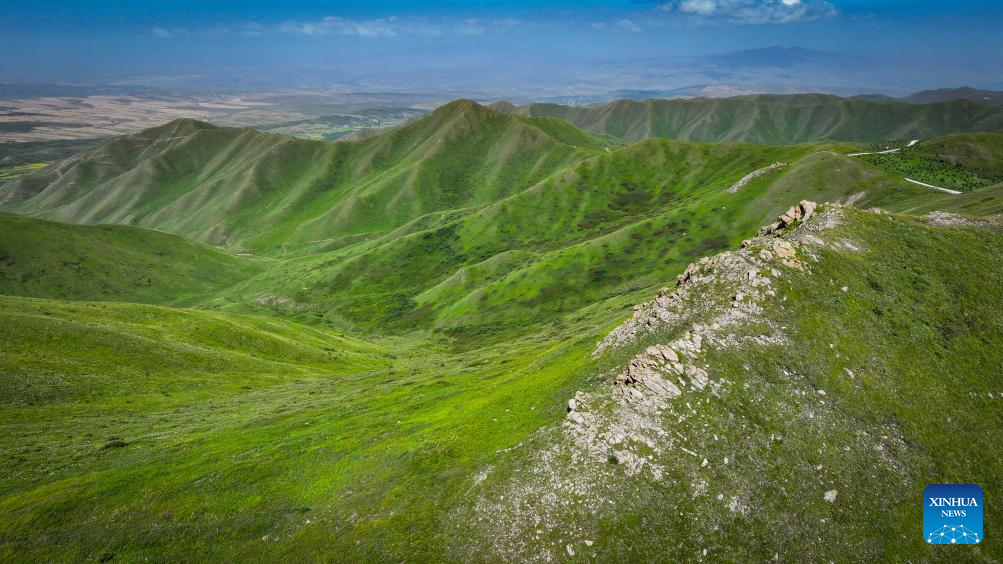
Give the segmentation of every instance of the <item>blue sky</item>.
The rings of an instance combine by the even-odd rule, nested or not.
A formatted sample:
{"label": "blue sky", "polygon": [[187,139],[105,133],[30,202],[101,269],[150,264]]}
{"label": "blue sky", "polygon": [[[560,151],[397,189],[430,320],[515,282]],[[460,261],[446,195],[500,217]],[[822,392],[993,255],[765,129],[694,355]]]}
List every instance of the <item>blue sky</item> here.
{"label": "blue sky", "polygon": [[[679,72],[679,65],[664,60],[775,46],[797,46],[824,52],[858,54],[880,59],[891,68],[901,68],[898,86],[944,84],[960,80],[990,87],[1003,81],[993,70],[1003,67],[1003,1],[861,0],[489,0],[469,3],[456,0],[353,2],[330,0],[241,1],[227,0],[104,0],[1,0],[0,81],[68,82],[143,81],[199,76],[203,83],[239,80],[293,86],[342,83],[393,88],[421,87],[421,71],[430,76],[449,74],[455,84],[475,88],[494,73],[526,84],[549,79],[551,89],[591,82],[587,70],[598,61],[659,59],[676,70],[653,82],[658,87],[686,86],[685,81],[714,80],[713,72]],[[825,81],[876,80],[865,76],[824,76]],[[643,71],[629,85],[644,86]],[[724,73],[722,80],[754,77]],[[790,75],[789,81],[813,78]],[[769,79],[786,79],[782,72]]]}

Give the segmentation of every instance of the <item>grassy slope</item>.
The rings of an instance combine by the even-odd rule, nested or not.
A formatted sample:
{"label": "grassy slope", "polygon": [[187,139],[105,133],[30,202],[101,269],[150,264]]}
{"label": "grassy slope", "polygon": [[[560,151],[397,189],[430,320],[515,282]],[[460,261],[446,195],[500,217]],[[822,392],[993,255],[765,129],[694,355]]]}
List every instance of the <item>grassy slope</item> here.
{"label": "grassy slope", "polygon": [[555,415],[571,378],[579,371],[593,338],[553,334],[463,355],[445,355],[433,342],[404,339],[371,344],[277,320],[120,304],[69,303],[0,297],[0,346],[7,352],[0,362],[3,398],[0,408],[0,559],[95,559],[106,553],[122,559],[351,559],[443,554],[449,540],[442,536],[441,519],[485,454],[510,446]]}
{"label": "grassy slope", "polygon": [[[158,174],[120,188],[152,195],[160,217],[212,184],[204,171],[236,166],[225,158],[270,170],[273,150],[287,156],[268,183],[233,184],[246,170],[222,178],[215,189],[228,203],[211,199],[159,228],[205,235],[201,226],[239,225],[243,235],[227,237],[233,245],[256,245],[280,254],[291,249],[315,253],[279,263],[216,297],[213,306],[251,313],[266,308],[330,326],[399,333],[421,327],[472,340],[538,326],[594,302],[647,288],[680,271],[690,260],[738,242],[739,237],[804,198],[826,201],[854,198],[860,206],[921,206],[936,195],[840,155],[841,145],[764,146],[732,143],[712,145],[654,139],[606,152],[617,145],[582,132],[560,120],[510,118],[469,102],[457,102],[391,133],[360,143],[323,144],[185,122],[114,142],[127,145],[120,151],[103,148],[62,165],[71,172],[101,165],[100,155],[119,154],[128,176],[151,165]],[[129,224],[149,200],[115,207],[119,180],[107,181],[78,198],[75,186],[61,179],[52,184],[49,172],[30,179],[48,188],[13,207],[17,209],[52,199],[67,200],[90,221],[99,213]],[[161,144],[199,145],[212,159],[193,181],[184,167],[160,168]],[[778,160],[791,163],[733,195],[726,190],[745,174]],[[257,198],[229,191],[274,184],[277,197]],[[328,162],[311,156],[315,150],[345,155]],[[310,190],[299,192],[303,175],[313,178]],[[58,207],[39,212],[46,216],[65,213]],[[439,188],[461,187],[462,196]],[[33,185],[24,180],[16,187],[25,191]],[[88,200],[99,196],[102,204],[94,208]],[[281,176],[283,170],[295,171],[289,181]],[[324,174],[303,172],[321,165]],[[166,152],[188,155],[177,148]]]}
{"label": "grassy slope", "polygon": [[353,143],[324,143],[182,120],[132,136],[120,138],[2,187],[0,203],[7,211],[79,223],[122,223],[155,228],[210,243],[279,253],[302,252],[324,244],[337,246],[347,237],[364,237],[388,231],[428,213],[491,202],[573,163],[603,150],[613,142],[584,133],[563,122],[503,116],[468,101],[457,101],[386,135]]}
{"label": "grassy slope", "polygon": [[[602,504],[584,480],[577,496],[558,491],[558,514],[543,512],[551,471],[527,472],[537,453],[553,451],[553,434],[540,433],[519,450],[496,455],[485,467],[486,481],[472,486],[466,509],[455,512],[453,535],[478,539],[457,554],[514,559],[564,552],[566,543],[596,560],[658,560],[670,549],[674,560],[764,561],[769,559],[828,561],[854,554],[866,560],[919,561],[952,558],[927,546],[921,534],[923,488],[930,483],[978,483],[988,492],[998,488],[1003,449],[996,438],[1003,429],[999,391],[1003,383],[1003,317],[998,306],[1003,296],[1003,231],[998,228],[933,227],[908,216],[871,214],[847,208],[844,223],[822,237],[832,244],[821,251],[807,274],[785,269],[775,297],[765,300],[762,320],[736,333],[752,337],[784,327],[784,343],[705,350],[710,377],[728,382],[721,391],[685,392],[664,415],[665,442],[682,444],[700,453],[696,458],[674,447],[653,461],[665,468],[661,482],[626,475],[613,464],[600,481]],[[703,318],[695,317],[680,324],[663,327],[624,348],[605,354],[583,380],[584,390],[608,395],[612,375],[650,344],[670,342]],[[1003,522],[999,499],[986,497],[986,530]],[[538,512],[545,520],[538,528],[494,527],[483,523],[524,521]],[[986,543],[969,554],[975,560],[999,559],[1000,547]],[[504,497],[531,491],[512,516],[502,512]],[[712,288],[700,301],[729,303],[731,294],[717,295]],[[526,552],[499,552],[514,536]],[[823,492],[837,489],[836,503],[825,502]],[[583,466],[571,474],[587,475],[592,469]]]}
{"label": "grassy slope", "polygon": [[245,257],[237,257],[202,244],[146,229],[124,226],[78,226],[28,218],[0,215],[0,294],[75,300],[106,300],[179,305],[197,304],[213,294],[262,271],[265,266],[264,260]]}
{"label": "grassy slope", "polygon": [[934,185],[965,192],[970,192],[1003,183],[1003,131],[990,133],[960,134],[936,138],[903,149],[897,153],[881,155],[866,155],[861,158],[887,171]]}
{"label": "grassy slope", "polygon": [[[419,326],[444,328],[469,336],[473,327],[514,325],[525,326],[548,321],[556,313],[571,311],[592,302],[650,285],[683,267],[688,259],[730,244],[744,196],[721,199],[728,186],[749,171],[777,159],[804,154],[811,148],[776,148],[735,145],[716,146],[654,140],[594,158],[495,203],[454,216],[435,217],[412,228],[333,252],[289,261],[238,287],[227,296],[246,304],[262,292],[290,298],[316,314],[344,317],[363,327],[389,329]],[[763,216],[743,220],[750,226],[782,211],[781,204],[764,207]],[[728,199],[737,203],[730,211],[719,209]]]}
{"label": "grassy slope", "polygon": [[[605,386],[593,378],[631,351],[594,363],[588,356],[601,331],[630,308],[623,300],[597,304],[541,332],[463,353],[450,352],[419,336],[370,343],[273,319],[119,304],[75,303],[0,297],[3,348],[2,373],[0,491],[0,555],[5,559],[92,559],[107,554],[123,559],[390,559],[492,554],[466,535],[466,493],[484,468],[495,467],[480,488],[490,488],[536,444],[532,431],[563,418],[565,401],[576,387]],[[989,368],[1002,362],[1003,320],[994,306],[999,300],[1002,235],[995,231],[926,227],[906,218],[859,214],[832,236],[854,240],[865,252],[826,251],[811,275],[789,278],[768,310],[794,339],[787,346],[716,358],[717,375],[739,384],[727,398],[701,403],[700,414],[672,427],[688,436],[715,433],[724,440],[705,451],[715,461],[730,455],[732,466],[706,471],[714,492],[742,493],[756,510],[749,519],[734,519],[726,507],[693,498],[688,481],[657,488],[623,478],[617,518],[601,517],[594,551],[608,558],[656,558],[667,546],[695,557],[705,547],[728,560],[811,554],[823,560],[853,549],[874,558],[925,558],[916,534],[917,494],[930,481],[973,480],[990,488],[1002,456],[991,431],[971,435],[969,429],[1000,429],[985,394],[1003,384]],[[827,425],[790,419],[788,409],[817,387],[828,391]],[[857,438],[895,432],[891,467]],[[674,470],[688,480],[700,462],[676,457]],[[822,486],[840,490],[838,507],[816,499]],[[785,438],[765,450],[756,445],[772,432]],[[771,531],[781,526],[799,542],[780,542]],[[804,526],[803,514],[828,520],[825,526]],[[951,410],[952,420],[929,417],[930,409]],[[943,443],[960,432],[973,441]],[[957,277],[958,259],[968,266],[965,277]],[[999,511],[986,507],[989,528]],[[821,486],[812,465],[825,467]],[[665,538],[696,539],[678,546]],[[858,379],[846,379],[844,366],[853,369]]]}
{"label": "grassy slope", "polygon": [[[377,136],[381,148],[340,162],[365,181],[352,194],[392,187],[431,188],[433,204],[363,215],[374,231],[354,218],[318,227],[313,233],[343,233],[324,252],[270,263],[268,270],[216,295],[211,307],[260,312],[257,299],[266,295],[271,318],[122,304],[75,303],[0,297],[0,381],[0,560],[95,559],[107,553],[122,559],[416,559],[468,554],[454,521],[475,476],[487,466],[516,456],[535,430],[562,417],[567,396],[598,372],[588,354],[600,335],[628,312],[631,305],[702,255],[731,246],[798,199],[854,199],[860,206],[920,209],[949,206],[974,212],[998,209],[1000,200],[947,199],[838,153],[840,146],[769,147],[732,144],[717,146],[654,139],[606,154],[606,140],[578,133],[560,122],[504,121],[472,105],[411,124],[413,138]],[[823,263],[835,281],[877,280],[861,297],[870,301],[920,295],[922,278],[945,281],[957,255],[973,268],[970,286],[960,282],[930,299],[935,308],[919,311],[914,298],[893,324],[878,324],[860,345],[891,352],[913,337],[911,328],[970,311],[990,316],[968,334],[996,342],[1000,321],[985,309],[995,301],[970,292],[997,290],[998,235],[954,229],[930,229],[902,220],[902,225],[862,222],[850,236],[895,243],[844,265],[838,255]],[[784,324],[811,320],[792,349],[755,359],[768,380],[790,355],[826,355],[825,336],[861,321],[866,311],[818,301],[816,279],[788,288],[803,310]],[[620,555],[662,555],[668,534],[646,537],[637,524],[657,514],[656,530],[688,530],[665,509],[678,492],[637,489],[649,505],[625,507],[621,520],[607,523],[609,535],[622,536]],[[433,146],[465,147],[487,129],[495,156],[501,139],[535,139],[572,166],[541,165],[531,174],[512,161],[515,181],[485,173],[480,149],[450,156]],[[150,154],[182,137],[213,155],[213,170],[263,138],[245,131],[222,151],[203,135],[223,135],[213,127],[183,122],[156,134],[163,142],[133,146]],[[292,226],[336,192],[298,192],[308,211],[279,205],[275,223],[262,221],[242,239],[274,250],[303,238]],[[446,181],[385,180],[401,167],[437,178],[445,170],[477,183],[462,203],[433,195]],[[773,556],[740,552],[764,540],[760,523],[731,525],[721,533],[736,560]],[[794,461],[808,446],[798,442],[771,454],[773,486],[792,476],[805,478]],[[143,165],[125,146],[120,155],[129,171],[150,167],[184,189],[183,163]],[[779,159],[791,163],[732,194],[726,189],[745,174]],[[323,327],[328,324],[408,336],[358,339]],[[432,161],[408,165],[392,158],[425,152]],[[881,369],[887,376],[907,361],[892,354]],[[877,395],[860,400],[863,411],[885,409]],[[246,194],[234,211],[267,206]],[[129,258],[128,242],[115,237],[106,242]],[[897,513],[885,523],[892,530],[908,522]],[[871,460],[863,456],[846,471],[863,471]],[[973,362],[993,362],[985,351],[973,350]],[[902,414],[903,421],[919,420],[915,410]],[[912,251],[922,257],[905,271]],[[233,180],[221,172],[219,190]],[[277,169],[272,185],[285,186]],[[164,196],[150,188],[150,203]],[[296,170],[315,161],[286,164]],[[161,242],[167,236],[140,230]],[[972,363],[971,374],[987,374]]]}
{"label": "grassy slope", "polygon": [[995,132],[952,135],[925,141],[916,146],[916,151],[925,157],[939,159],[971,169],[999,174],[1003,172],[1003,131]]}
{"label": "grassy slope", "polygon": [[[608,298],[652,287],[681,271],[693,259],[737,243],[744,235],[804,198],[820,201],[853,201],[857,206],[919,211],[940,210],[998,214],[1003,202],[993,192],[978,201],[968,197],[956,198],[910,184],[869,165],[820,146],[768,147],[738,144],[710,145],[651,140],[589,160],[499,202],[452,216],[438,216],[387,236],[327,253],[286,262],[225,294],[231,302],[247,304],[263,293],[289,298],[300,311],[333,324],[394,331],[416,327],[434,328],[468,339],[485,339],[484,333],[548,323],[553,317]],[[778,160],[791,161],[784,169],[765,175],[733,195],[726,189],[746,173]]]}
{"label": "grassy slope", "polygon": [[793,95],[762,95],[717,99],[683,99],[634,101],[624,100],[601,105],[574,107],[551,104],[533,104],[516,108],[513,112],[523,115],[558,117],[586,130],[632,141],[653,137],[710,142],[739,141],[754,143],[801,143],[826,139],[833,140],[872,142],[900,139],[925,138],[954,133],[1003,129],[1003,108],[961,100],[922,105],[899,102],[877,102],[824,95]]}

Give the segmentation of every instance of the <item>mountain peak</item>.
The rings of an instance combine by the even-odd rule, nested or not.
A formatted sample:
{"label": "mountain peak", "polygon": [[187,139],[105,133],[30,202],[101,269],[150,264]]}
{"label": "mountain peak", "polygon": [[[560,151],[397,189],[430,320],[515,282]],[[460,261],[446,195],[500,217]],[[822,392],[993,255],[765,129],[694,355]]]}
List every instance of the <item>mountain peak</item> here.
{"label": "mountain peak", "polygon": [[173,137],[190,135],[200,130],[211,129],[217,129],[220,127],[210,123],[191,118],[178,118],[163,125],[144,130],[140,135],[152,135],[158,137]]}
{"label": "mountain peak", "polygon": [[455,115],[474,112],[477,113],[489,113],[493,111],[489,108],[469,99],[458,99],[437,108],[433,113],[439,115]]}

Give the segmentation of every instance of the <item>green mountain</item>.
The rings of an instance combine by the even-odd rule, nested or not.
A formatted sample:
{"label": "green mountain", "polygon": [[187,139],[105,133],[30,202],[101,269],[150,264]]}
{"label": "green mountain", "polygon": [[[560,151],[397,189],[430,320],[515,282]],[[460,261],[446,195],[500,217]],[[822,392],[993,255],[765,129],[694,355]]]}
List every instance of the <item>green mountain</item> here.
{"label": "green mountain", "polygon": [[[783,144],[829,140],[875,142],[898,139],[926,138],[956,133],[1003,130],[1003,109],[966,100],[954,100],[929,104],[869,100],[818,94],[796,94],[792,95],[760,95],[715,99],[657,99],[640,101],[624,100],[594,106],[564,106],[553,104],[534,104],[506,109],[516,115],[560,118],[588,131],[633,141],[654,137],[706,142],[742,141],[752,143]],[[506,106],[495,106],[501,111]]]}
{"label": "green mountain", "polygon": [[155,231],[127,226],[78,226],[28,218],[0,215],[0,294],[72,300],[106,300],[179,305],[190,305],[264,270],[266,262],[261,259],[238,257],[209,246]]}
{"label": "green mountain", "polygon": [[1003,132],[960,134],[936,138],[903,148],[896,153],[863,155],[863,159],[889,172],[937,186],[963,192],[977,191],[993,186],[1003,186]]}
{"label": "green mountain", "polygon": [[[953,217],[945,227],[926,219],[825,207],[783,239],[754,241],[736,257],[705,259],[677,293],[681,307],[666,308],[666,318],[622,340],[593,357],[597,342],[630,311],[628,303],[595,304],[550,330],[465,352],[451,352],[422,337],[372,343],[276,319],[142,306],[0,298],[3,356],[1,519],[6,560],[40,559],[307,558],[336,553],[341,558],[524,559],[571,552],[598,558],[646,558],[661,554],[671,533],[694,541],[674,548],[695,558],[705,550],[726,559],[793,558],[807,554],[826,560],[853,550],[877,559],[920,559],[928,550],[916,533],[916,499],[929,481],[967,480],[990,483],[1003,455],[991,432],[1003,425],[992,406],[999,382],[987,367],[999,365],[1003,325],[997,314],[1003,237],[998,226]],[[688,351],[679,396],[663,398],[653,414],[619,402],[625,386],[614,377],[653,344]],[[756,258],[787,240],[796,260]],[[955,416],[930,420],[929,409],[949,409]],[[989,505],[986,526],[997,524],[999,510]],[[620,433],[627,441],[615,449],[606,442]],[[646,305],[632,317],[644,321],[654,305]],[[780,527],[798,543],[776,538]],[[967,265],[966,276],[957,277],[958,260]],[[989,544],[977,554],[994,557]]]}
{"label": "green mountain", "polygon": [[927,104],[955,100],[967,100],[975,102],[997,105],[1003,105],[1003,92],[991,90],[979,89],[968,87],[962,87],[958,88],[938,89],[921,91],[899,99],[911,103]]}
{"label": "green mountain", "polygon": [[[246,313],[276,312],[346,329],[399,333],[421,328],[467,339],[497,339],[513,330],[523,332],[593,303],[649,287],[678,272],[695,257],[721,250],[801,199],[853,201],[862,206],[911,209],[937,199],[937,194],[844,155],[852,146],[830,145],[767,146],[732,143],[716,145],[653,139],[626,146],[582,132],[560,120],[504,115],[462,100],[387,134],[357,142],[324,143],[181,121],[112,142],[9,185],[0,197],[9,211],[87,223],[112,221],[161,229],[191,238],[284,259],[256,275],[207,294],[206,305]],[[775,163],[786,163],[739,190],[728,190],[751,172]]]}
{"label": "green mountain", "polygon": [[301,140],[278,134],[264,134],[248,129],[221,128],[189,120],[181,120],[131,136],[116,139],[46,169],[42,174],[23,177],[5,187],[0,206],[15,213],[77,223],[118,223],[154,228],[216,245],[298,253],[321,246],[337,247],[351,240],[394,229],[426,214],[491,202],[615,144],[582,132],[559,120],[504,117],[467,100],[444,106],[427,117],[378,137],[355,143],[328,143]]}
{"label": "green mountain", "polygon": [[989,174],[998,174],[1003,173],[1003,131],[973,134],[959,134],[928,140],[918,145],[915,150],[924,157],[945,161],[967,169],[983,171]]}
{"label": "green mountain", "polygon": [[[1002,295],[1003,189],[990,185],[957,196],[918,186],[893,169],[848,155],[866,147],[847,143],[772,145],[647,139],[631,144],[581,131],[561,119],[513,116],[461,101],[374,138],[326,144],[184,120],[115,140],[0,187],[1,209],[37,217],[0,216],[0,468],[0,561],[179,560],[516,561],[573,558],[624,560],[843,560],[848,553],[870,560],[934,560],[918,529],[918,499],[927,483],[992,483],[1001,461],[998,370],[1003,343]],[[994,136],[932,138],[912,148],[951,156],[973,170],[993,160]],[[1001,512],[989,494],[986,530],[998,530]],[[976,559],[999,559],[997,546],[968,547]]]}
{"label": "green mountain", "polygon": [[[824,205],[788,233],[751,239],[744,248],[699,261],[690,268],[679,286],[636,308],[632,316],[598,344],[580,389],[568,395],[567,414],[486,463],[451,520],[451,537],[468,539],[458,551],[463,557],[526,561],[570,555],[603,561],[659,559],[669,546],[678,560],[835,560],[850,553],[869,560],[938,560],[920,533],[922,490],[930,483],[993,483],[1003,452],[995,438],[971,430],[1003,428],[996,367],[1003,359],[1003,321],[997,307],[1003,281],[1003,225],[942,216],[935,220]],[[1000,503],[985,498],[986,527],[1001,520]],[[972,558],[993,558],[1001,551],[987,544],[973,550]],[[958,277],[957,264],[972,265]]]}

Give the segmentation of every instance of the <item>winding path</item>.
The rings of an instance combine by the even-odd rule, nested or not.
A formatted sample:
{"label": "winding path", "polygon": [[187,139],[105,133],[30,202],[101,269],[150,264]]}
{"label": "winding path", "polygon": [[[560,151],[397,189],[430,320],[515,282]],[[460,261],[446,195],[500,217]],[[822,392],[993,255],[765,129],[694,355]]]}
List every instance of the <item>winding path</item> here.
{"label": "winding path", "polygon": [[[891,154],[896,153],[901,151],[903,147],[898,148],[890,149],[882,151],[872,152],[864,152],[852,153],[846,155],[852,157],[862,156],[869,155],[880,155]],[[906,148],[912,147],[920,141],[918,139],[914,139],[909,142],[905,147]]]}
{"label": "winding path", "polygon": [[945,192],[950,194],[957,195],[963,194],[962,192],[941,187],[929,184],[923,182],[908,178],[903,179],[914,184],[933,189]]}
{"label": "winding path", "polygon": [[[924,187],[940,191],[954,195],[960,195],[962,192],[941,187],[933,185],[905,177],[902,177],[908,182]],[[852,157],[871,155],[881,155],[897,153],[901,151],[902,147],[876,152],[860,152],[847,154],[847,156]],[[919,139],[913,139],[904,147],[907,148],[912,147],[919,143]]]}

